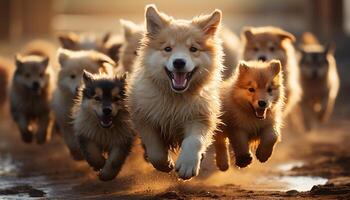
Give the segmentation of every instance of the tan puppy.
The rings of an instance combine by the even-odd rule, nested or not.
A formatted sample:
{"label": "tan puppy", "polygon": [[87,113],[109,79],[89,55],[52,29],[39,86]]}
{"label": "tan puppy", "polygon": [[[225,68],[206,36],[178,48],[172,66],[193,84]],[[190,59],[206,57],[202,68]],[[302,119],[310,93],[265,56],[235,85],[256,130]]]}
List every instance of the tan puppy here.
{"label": "tan puppy", "polygon": [[86,70],[92,73],[97,73],[102,70],[102,71],[111,73],[112,70],[115,64],[109,57],[101,53],[94,51],[73,51],[62,49],[60,49],[58,53],[58,57],[61,68],[58,76],[57,87],[54,92],[53,103],[53,108],[58,126],[69,149],[71,154],[75,160],[79,160],[83,159],[76,137],[74,136],[72,124],[71,111],[78,89],[81,83],[81,79],[83,74],[83,70]]}
{"label": "tan puppy", "polygon": [[218,87],[221,81],[222,59],[222,51],[220,42],[217,36],[217,32],[221,21],[221,12],[217,10],[211,14],[194,18],[190,21],[184,20],[176,20],[158,11],[154,5],[146,6],[146,23],[147,31],[143,39],[138,59],[134,66],[135,68],[131,78],[128,93],[128,101],[134,126],[141,136],[149,160],[156,169],[165,172],[171,171],[174,167],[172,159],[168,153],[171,148],[181,147],[181,151],[177,160],[175,168],[180,178],[189,179],[198,174],[202,157],[211,142],[213,133],[217,127],[220,103]]}
{"label": "tan puppy", "polygon": [[[83,84],[79,91],[78,97],[74,106],[73,113],[75,134],[77,135],[80,147],[87,162],[96,170],[101,170],[99,176],[100,180],[105,181],[111,180],[116,177],[130,152],[135,134],[131,128],[130,117],[124,102],[125,98],[125,80],[126,76],[98,75],[93,75],[86,70],[83,75]],[[108,153],[107,161],[102,153]]]}
{"label": "tan puppy", "polygon": [[334,47],[330,45],[322,46],[314,36],[310,33],[303,34],[303,43],[300,49],[301,55],[300,63],[299,63],[301,71],[301,83],[304,93],[301,103],[305,127],[307,131],[311,130],[314,122],[326,122],[329,118],[333,110],[334,105],[339,89],[339,78],[336,63],[334,56]]}
{"label": "tan puppy", "polygon": [[245,167],[251,163],[252,157],[250,151],[251,145],[255,140],[259,144],[256,150],[256,157],[261,162],[266,162],[271,155],[275,145],[280,137],[280,131],[282,120],[282,112],[284,96],[283,79],[280,62],[276,60],[264,63],[255,61],[245,62],[241,62],[236,70],[235,76],[225,82],[224,81],[221,91],[222,108],[223,112],[222,119],[223,124],[220,128],[215,137],[216,159],[217,165],[220,170],[224,171],[228,169],[229,165],[229,160],[228,149],[226,139],[228,137],[235,154],[235,162],[238,167]]}
{"label": "tan puppy", "polygon": [[135,24],[134,22],[125,20],[120,20],[120,22],[123,28],[124,34],[124,42],[121,48],[120,53],[120,58],[121,64],[123,67],[125,71],[130,72],[132,71],[132,67],[135,61],[138,54],[138,51],[143,34],[143,26]]}
{"label": "tan puppy", "polygon": [[301,99],[302,95],[302,90],[300,84],[300,72],[296,58],[295,50],[292,43],[295,41],[295,37],[291,34],[281,29],[274,27],[259,27],[257,28],[245,28],[242,34],[242,38],[244,42],[243,57],[244,60],[255,60],[268,61],[273,59],[277,59],[281,61],[284,78],[284,84],[286,91],[286,104],[283,112],[286,117],[290,112],[298,103]]}
{"label": "tan puppy", "polygon": [[[31,143],[33,139],[33,135],[36,134],[36,140],[38,144],[43,144],[47,139],[51,133],[52,124],[53,120],[51,114],[50,108],[52,88],[53,73],[51,68],[49,65],[49,58],[44,56],[30,55],[20,56],[22,55],[16,55],[15,61],[16,65],[16,69],[13,78],[12,85],[10,91],[10,104],[12,117],[18,126],[21,134],[22,140],[27,143]],[[36,132],[33,127],[34,123],[38,126]]]}

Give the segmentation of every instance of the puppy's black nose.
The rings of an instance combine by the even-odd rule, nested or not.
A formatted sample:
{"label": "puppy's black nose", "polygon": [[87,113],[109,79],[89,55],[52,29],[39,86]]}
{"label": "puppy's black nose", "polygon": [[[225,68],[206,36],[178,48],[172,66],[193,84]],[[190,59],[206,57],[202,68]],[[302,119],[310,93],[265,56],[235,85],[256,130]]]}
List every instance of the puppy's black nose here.
{"label": "puppy's black nose", "polygon": [[260,61],[261,61],[265,62],[267,59],[265,56],[261,56],[257,59]]}
{"label": "puppy's black nose", "polygon": [[32,87],[33,91],[35,91],[39,90],[40,86],[39,82],[35,81],[32,83]]}
{"label": "puppy's black nose", "polygon": [[112,112],[112,108],[110,107],[104,107],[103,110],[102,110],[104,115],[110,115]]}
{"label": "puppy's black nose", "polygon": [[175,69],[183,69],[184,68],[186,64],[185,60],[181,59],[176,59],[173,61],[173,65]]}
{"label": "puppy's black nose", "polygon": [[258,104],[261,108],[265,108],[267,105],[266,101],[260,100],[259,99]]}

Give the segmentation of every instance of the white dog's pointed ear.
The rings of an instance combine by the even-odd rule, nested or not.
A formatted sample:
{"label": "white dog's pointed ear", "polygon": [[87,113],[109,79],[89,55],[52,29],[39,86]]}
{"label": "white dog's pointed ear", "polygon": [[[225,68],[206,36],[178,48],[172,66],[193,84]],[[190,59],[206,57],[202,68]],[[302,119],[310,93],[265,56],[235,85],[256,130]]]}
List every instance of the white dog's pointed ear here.
{"label": "white dog's pointed ear", "polygon": [[62,48],[58,50],[58,60],[61,67],[62,68],[64,68],[65,65],[67,60],[71,57],[70,56],[71,51],[66,49],[62,49]]}
{"label": "white dog's pointed ear", "polygon": [[69,32],[71,33],[63,33],[58,36],[58,38],[60,42],[62,47],[66,49],[70,49],[72,50],[76,48],[76,46],[79,41],[79,35],[75,34],[77,33]]}
{"label": "white dog's pointed ear", "polygon": [[274,60],[276,59],[272,60],[269,62],[269,66],[270,66],[272,71],[275,76],[279,74],[281,70],[282,66],[281,67],[281,62],[278,60]]}
{"label": "white dog's pointed ear", "polygon": [[16,54],[15,57],[15,63],[17,68],[20,68],[23,64],[22,59],[22,55],[18,54]]}
{"label": "white dog's pointed ear", "polygon": [[199,26],[205,33],[207,35],[213,35],[216,33],[220,26],[222,17],[222,13],[221,10],[216,9],[214,12],[209,15],[202,16],[194,19],[193,22]]}
{"label": "white dog's pointed ear", "polygon": [[120,19],[120,22],[122,26],[124,34],[124,38],[127,40],[129,40],[130,39],[137,28],[138,25],[131,21],[127,20]]}
{"label": "white dog's pointed ear", "polygon": [[155,5],[151,4],[152,5],[148,5],[147,4],[145,13],[146,23],[147,33],[152,35],[156,35],[162,28],[168,24],[168,20],[165,14],[159,13]]}
{"label": "white dog's pointed ear", "polygon": [[254,36],[253,32],[251,27],[244,27],[241,33],[241,38],[246,38],[244,39],[249,40],[253,38]]}
{"label": "white dog's pointed ear", "polygon": [[83,72],[83,81],[85,85],[87,85],[91,84],[94,77],[92,76],[94,75],[89,72],[85,70]]}

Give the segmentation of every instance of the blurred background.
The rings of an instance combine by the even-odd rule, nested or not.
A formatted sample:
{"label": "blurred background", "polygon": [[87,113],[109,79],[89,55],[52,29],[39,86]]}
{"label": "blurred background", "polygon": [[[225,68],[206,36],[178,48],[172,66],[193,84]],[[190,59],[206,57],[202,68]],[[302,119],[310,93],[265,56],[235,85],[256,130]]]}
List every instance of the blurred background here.
{"label": "blurred background", "polygon": [[[302,199],[309,199],[314,196],[312,189],[313,185],[329,183],[336,185],[340,183],[339,189],[328,189],[324,195],[343,195],[344,199],[350,199],[350,149],[348,148],[350,140],[349,130],[350,124],[350,48],[350,0],[198,0],[87,0],[0,0],[0,56],[13,60],[15,53],[19,51],[24,44],[32,39],[43,38],[58,44],[57,35],[62,32],[89,32],[102,35],[108,32],[115,34],[122,34],[119,19],[128,19],[140,24],[144,21],[144,6],[153,2],[161,11],[176,18],[190,19],[196,15],[208,13],[219,7],[223,12],[223,23],[238,35],[244,26],[278,26],[294,34],[299,39],[303,32],[309,31],[315,34],[323,44],[336,42],[336,57],[341,84],[332,120],[328,124],[319,126],[317,130],[309,134],[283,133],[283,140],[270,162],[262,164],[255,161],[251,167],[246,169],[231,169],[225,173],[219,172],[214,165],[213,156],[208,155],[206,163],[202,164],[201,175],[190,182],[185,183],[178,181],[175,175],[157,172],[143,160],[142,154],[130,158],[120,176],[112,182],[102,183],[96,178],[96,174],[84,163],[73,162],[61,141],[57,138],[44,146],[22,144],[18,132],[8,115],[8,110],[0,113],[0,199],[5,195],[15,195],[14,191],[19,191],[19,197],[27,197],[24,193],[37,195],[39,189],[43,196],[67,199],[71,198],[79,199],[83,196],[92,199],[118,196],[124,199],[138,199],[158,195],[162,199],[168,195],[177,199],[184,199],[194,197],[205,199],[238,197],[244,199],[275,199],[291,195],[297,195]],[[309,191],[309,193],[293,193],[293,190]],[[324,196],[317,199],[330,199]],[[168,194],[169,190],[177,192]]]}

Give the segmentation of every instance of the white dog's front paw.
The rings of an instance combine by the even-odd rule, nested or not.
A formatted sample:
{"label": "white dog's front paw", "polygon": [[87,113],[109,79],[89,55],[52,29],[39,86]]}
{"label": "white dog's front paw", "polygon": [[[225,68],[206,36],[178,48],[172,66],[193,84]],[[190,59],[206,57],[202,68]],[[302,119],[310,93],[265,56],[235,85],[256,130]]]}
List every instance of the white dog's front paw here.
{"label": "white dog's front paw", "polygon": [[178,173],[179,178],[184,179],[182,180],[187,180],[193,177],[198,175],[200,167],[200,163],[201,159],[199,155],[200,154],[195,154],[192,152],[189,154],[185,152],[181,152],[181,153],[176,163],[176,170]]}

